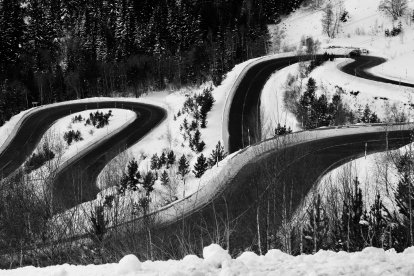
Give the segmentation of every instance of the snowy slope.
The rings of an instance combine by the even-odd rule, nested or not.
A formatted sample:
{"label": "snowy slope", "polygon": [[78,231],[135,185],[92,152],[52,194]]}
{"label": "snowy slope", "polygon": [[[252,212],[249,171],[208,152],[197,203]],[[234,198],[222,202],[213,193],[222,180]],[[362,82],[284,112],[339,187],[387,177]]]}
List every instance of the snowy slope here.
{"label": "snowy slope", "polygon": [[[401,18],[404,32],[402,36],[387,38],[383,35],[386,28],[391,29],[394,23],[395,27],[399,22],[393,23],[391,18],[378,9],[381,0],[344,0],[343,3],[345,10],[349,12],[349,18],[347,22],[343,24],[337,37],[332,39],[323,34],[323,30],[321,20],[323,15],[322,6],[318,9],[302,8],[296,11],[283,20],[278,26],[274,25],[269,27],[271,31],[277,28],[283,30],[284,36],[282,40],[282,44],[298,48],[301,38],[309,36],[318,39],[322,44],[322,48],[331,45],[368,48],[378,53],[382,53],[390,58],[395,58],[413,52],[412,44],[414,41],[414,23],[409,21],[414,5],[414,1],[409,0],[407,15]],[[335,5],[340,0],[326,0],[325,2],[329,1]]]}
{"label": "snowy slope", "polygon": [[[47,162],[41,167],[33,171],[26,176],[26,180],[42,190],[42,183],[60,167],[76,155],[102,140],[105,137],[125,127],[133,121],[136,117],[136,113],[132,111],[123,109],[100,109],[96,110],[87,110],[69,115],[58,120],[46,131],[34,152],[37,153],[42,150],[43,145],[47,144],[51,150],[55,153],[55,157]],[[110,111],[112,115],[109,119],[109,124],[102,128],[97,128],[91,125],[86,125],[85,121],[89,116],[90,113],[94,113],[97,111],[107,113]],[[64,134],[70,130],[79,131],[82,136],[82,140],[77,142],[72,142],[69,146],[64,139]],[[75,116],[81,116],[85,119],[80,122],[74,122],[72,121]]]}
{"label": "snowy slope", "polygon": [[[287,50],[304,50],[300,40],[307,37],[312,37],[320,42],[320,52],[329,52],[341,54],[349,52],[349,47],[357,47],[369,49],[371,54],[386,57],[389,61],[371,70],[372,73],[391,79],[410,82],[414,82],[414,62],[410,62],[414,57],[414,23],[411,19],[414,7],[414,0],[408,1],[407,13],[401,19],[404,33],[395,37],[385,37],[384,31],[398,25],[398,21],[393,22],[391,17],[378,9],[381,0],[368,0],[364,1],[354,0],[341,1],[337,0],[325,0],[335,5],[343,1],[344,8],[350,14],[347,22],[343,23],[336,38],[329,38],[323,31],[321,20],[323,16],[323,4],[318,8],[302,7],[282,20],[281,24],[268,26],[273,35],[272,40],[274,44],[280,43],[281,47],[280,51]],[[321,89],[317,93],[335,92],[335,86],[337,85],[348,91],[361,91],[357,98],[346,97],[345,101],[352,107],[356,109],[363,107],[367,104],[384,120],[391,106],[395,105],[400,112],[410,113],[408,105],[412,103],[412,94],[414,90],[401,87],[374,82],[353,77],[341,72],[338,68],[349,60],[338,60],[333,63],[329,62],[315,70],[310,76],[315,78]],[[262,100],[262,107],[264,119],[263,134],[275,128],[278,122],[284,123],[296,130],[298,126],[293,115],[285,111],[285,107],[280,105],[283,101],[283,94],[284,86],[288,74],[295,75],[294,68],[285,68],[276,73],[270,78],[263,91]],[[378,100],[382,97],[389,100]],[[331,46],[340,47],[332,49]]]}

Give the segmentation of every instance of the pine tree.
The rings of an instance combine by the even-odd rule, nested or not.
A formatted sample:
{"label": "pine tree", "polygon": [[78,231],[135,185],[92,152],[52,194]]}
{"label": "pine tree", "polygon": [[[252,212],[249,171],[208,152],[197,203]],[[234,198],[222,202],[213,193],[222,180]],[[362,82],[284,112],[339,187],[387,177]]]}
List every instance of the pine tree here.
{"label": "pine tree", "polygon": [[327,37],[333,38],[334,36],[334,30],[333,32],[334,24],[334,18],[333,7],[331,3],[328,3],[323,10],[323,14],[322,21],[323,32],[327,34],[329,36]]}
{"label": "pine tree", "polygon": [[175,157],[174,151],[171,150],[168,154],[167,157],[167,165],[168,163],[167,167],[174,165],[174,164],[176,160],[176,155]]}
{"label": "pine tree", "polygon": [[179,160],[178,163],[178,170],[177,174],[179,174],[184,180],[184,178],[189,172],[189,163],[187,159],[184,154],[183,154]]}
{"label": "pine tree", "polygon": [[139,184],[141,180],[141,176],[139,171],[138,170],[138,165],[137,161],[134,159],[128,163],[127,170],[128,171],[122,175],[120,183],[118,187],[118,193],[123,194],[126,190],[130,190],[134,191],[138,190],[138,184]]}
{"label": "pine tree", "polygon": [[158,169],[159,169],[163,166],[167,164],[167,158],[165,152],[162,152],[161,157],[160,155]]}
{"label": "pine tree", "polygon": [[222,160],[227,156],[227,153],[225,153],[224,148],[221,144],[220,140],[216,145],[215,149],[213,149],[208,162],[211,167],[212,167]]}
{"label": "pine tree", "polygon": [[205,172],[208,168],[208,164],[207,160],[202,153],[197,159],[197,163],[194,165],[194,169],[193,172],[196,178],[200,178]]}
{"label": "pine tree", "polygon": [[205,106],[206,105],[202,105],[201,107],[200,116],[201,121],[200,126],[202,128],[206,128],[207,126],[207,114],[208,112]]}
{"label": "pine tree", "polygon": [[367,226],[361,223],[364,214],[363,205],[364,207],[362,192],[361,188],[359,186],[360,184],[357,177],[354,181],[354,186],[349,191],[345,191],[344,205],[343,206],[341,222],[343,249],[349,252],[353,252],[362,250],[366,245],[361,234],[363,230],[365,232]]}
{"label": "pine tree", "polygon": [[371,111],[369,106],[370,105],[366,104],[365,109],[364,109],[362,118],[360,118],[360,121],[364,123],[380,123],[380,120],[376,114],[376,113]]}
{"label": "pine tree", "polygon": [[185,131],[187,131],[189,129],[188,124],[187,118],[184,118],[183,123],[184,124],[182,124]]}
{"label": "pine tree", "polygon": [[154,174],[150,171],[144,175],[143,178],[142,185],[146,192],[146,196],[149,197],[151,193],[154,189],[153,187],[155,183],[155,179]]}
{"label": "pine tree", "polygon": [[328,249],[327,241],[328,242],[329,225],[327,217],[321,201],[321,197],[318,193],[318,195],[313,201],[311,206],[307,211],[308,217],[308,221],[305,226],[303,230],[304,239],[305,243],[304,242],[303,252],[308,254],[315,253],[321,249]]}
{"label": "pine tree", "polygon": [[160,161],[158,156],[155,152],[151,158],[151,164],[150,166],[151,170],[158,170],[156,169],[160,168]]}
{"label": "pine tree", "polygon": [[311,108],[310,117],[310,121],[308,127],[311,128],[317,128],[323,126],[329,126],[329,125],[331,118],[329,113],[328,112],[328,102],[326,97],[323,93],[317,100],[312,103]]}
{"label": "pine tree", "polygon": [[197,129],[193,137],[190,141],[190,146],[192,150],[197,152],[199,153],[203,151],[205,146],[205,143],[202,141],[200,141],[201,137],[201,134],[199,130]]}
{"label": "pine tree", "polygon": [[314,115],[314,111],[311,107],[315,105],[316,100],[316,96],[315,94],[317,86],[316,87],[316,82],[313,78],[309,78],[307,85],[307,88],[303,95],[300,97],[299,102],[298,119],[302,122],[305,129],[311,129],[315,127],[315,122],[313,121],[316,116]]}
{"label": "pine tree", "polygon": [[395,236],[397,250],[400,251],[414,244],[414,186],[411,180],[412,179],[413,161],[410,153],[405,153],[397,159],[396,164],[397,170],[400,177],[395,195],[395,199],[399,214],[394,217],[393,221],[397,226],[398,235]]}
{"label": "pine tree", "polygon": [[163,186],[167,186],[170,182],[169,176],[167,172],[167,171],[164,170],[162,174],[161,173],[161,177],[160,179],[161,183]]}
{"label": "pine tree", "polygon": [[365,215],[365,221],[368,221],[369,227],[367,234],[368,240],[370,241],[369,246],[372,246],[381,248],[385,248],[389,249],[392,245],[389,242],[388,235],[389,237],[389,231],[390,227],[389,227],[387,219],[384,215],[384,213],[389,213],[388,209],[386,209],[382,202],[381,195],[377,194],[374,202],[371,206],[370,210],[369,215]]}
{"label": "pine tree", "polygon": [[136,160],[134,159],[130,161],[127,168],[127,174],[129,182],[129,188],[135,191],[137,188],[137,186],[141,177],[139,172],[138,169],[138,164]]}

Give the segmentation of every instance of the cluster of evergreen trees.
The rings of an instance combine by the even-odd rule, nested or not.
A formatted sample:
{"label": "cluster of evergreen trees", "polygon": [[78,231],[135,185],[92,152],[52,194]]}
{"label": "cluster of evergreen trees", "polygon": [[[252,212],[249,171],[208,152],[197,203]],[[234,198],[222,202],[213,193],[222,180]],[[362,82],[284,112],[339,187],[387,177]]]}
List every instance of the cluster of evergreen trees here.
{"label": "cluster of evergreen trees", "polygon": [[108,112],[104,114],[103,112],[96,111],[95,113],[91,113],[89,114],[89,118],[86,120],[85,125],[92,125],[98,129],[108,125],[109,123],[109,118],[114,115],[112,115],[112,111],[110,109]]}
{"label": "cluster of evergreen trees", "polygon": [[[124,195],[126,191],[145,191],[145,196],[141,197],[146,201],[138,203],[139,206],[142,203],[149,203],[151,193],[154,189],[155,181],[159,180],[163,186],[168,186],[171,182],[172,172],[179,176],[184,183],[187,175],[191,172],[193,173],[195,177],[199,178],[210,168],[214,166],[219,162],[224,159],[227,155],[222,145],[219,141],[214,149],[213,149],[209,158],[206,158],[203,153],[199,155],[191,171],[189,160],[184,153],[176,162],[176,156],[174,151],[163,152],[159,157],[158,154],[153,154],[150,161],[150,170],[145,173],[140,172],[137,160],[133,159],[128,163],[126,171],[124,172],[120,182],[117,186],[119,195]],[[140,208],[149,207],[146,205],[144,206],[140,206]],[[171,170],[173,166],[176,166],[174,170]]]}
{"label": "cluster of evergreen trees", "polygon": [[[215,100],[212,94],[213,88],[211,87],[203,90],[202,94],[197,94],[193,96],[188,96],[184,104],[182,109],[178,111],[177,115],[174,115],[174,121],[178,118],[183,115],[188,114],[189,116],[185,117],[180,125],[180,130],[182,134],[184,141],[188,140],[189,146],[195,153],[200,153],[204,150],[205,146],[205,142],[201,140],[201,133],[199,128],[207,128],[207,115],[211,110],[215,101]],[[188,122],[187,118],[191,118],[191,123]]]}
{"label": "cluster of evergreen trees", "polygon": [[[396,163],[399,179],[393,197],[395,209],[385,205],[383,196],[376,194],[374,202],[368,207],[363,195],[358,178],[354,179],[353,184],[344,189],[340,202],[334,203],[326,199],[322,199],[320,195],[316,196],[307,211],[307,219],[304,225],[297,228],[301,233],[294,238],[294,252],[311,254],[321,249],[338,251],[342,250],[350,252],[359,251],[366,247],[370,246],[388,249],[393,248],[400,252],[406,248],[414,245],[413,231],[414,205],[414,186],[410,178],[412,174],[412,156],[407,153],[396,158]],[[338,196],[338,190],[335,195]]]}
{"label": "cluster of evergreen trees", "polygon": [[39,168],[48,161],[54,158],[55,154],[50,147],[49,143],[44,143],[42,146],[42,150],[39,150],[37,153],[33,153],[24,164],[24,172],[28,174],[28,173]]}
{"label": "cluster of evergreen trees", "polygon": [[216,85],[221,82],[223,75],[236,64],[247,59],[265,54],[268,40],[267,24],[298,7],[303,0],[278,1],[274,0],[259,1],[255,0],[236,1],[174,0],[170,1],[150,0],[58,0],[54,1],[40,0],[24,1],[5,0],[0,3],[0,105],[0,125],[18,112],[31,106],[32,101],[42,104],[71,99],[100,95],[109,95],[114,92],[132,92],[138,94],[149,88],[162,88],[168,84],[180,85],[190,83],[199,83],[211,78]]}
{"label": "cluster of evergreen trees", "polygon": [[81,132],[78,130],[70,130],[67,132],[65,132],[63,138],[67,143],[69,147],[71,145],[73,141],[78,142],[78,141],[82,141],[83,139]]}
{"label": "cluster of evergreen trees", "polygon": [[368,105],[365,106],[365,109],[358,114],[353,113],[342,101],[341,94],[345,92],[340,88],[338,88],[338,92],[333,95],[331,102],[329,102],[327,97],[324,93],[318,97],[316,94],[317,86],[315,81],[313,78],[309,78],[305,91],[299,98],[298,102],[296,104],[296,117],[302,124],[304,129],[312,129],[325,126],[343,125],[349,123],[355,123],[359,122],[368,123],[378,123],[381,122],[375,112],[371,111]]}

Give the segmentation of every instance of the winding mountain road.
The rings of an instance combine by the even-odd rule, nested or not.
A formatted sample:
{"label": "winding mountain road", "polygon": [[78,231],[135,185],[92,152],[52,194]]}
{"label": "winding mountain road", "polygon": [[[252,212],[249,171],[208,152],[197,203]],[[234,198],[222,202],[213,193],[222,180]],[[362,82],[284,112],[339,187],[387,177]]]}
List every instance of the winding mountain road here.
{"label": "winding mountain road", "polygon": [[[324,174],[353,159],[369,154],[396,149],[411,142],[412,124],[386,124],[328,128],[302,132],[272,139],[254,144],[260,137],[260,121],[259,112],[261,92],[268,78],[273,72],[300,60],[306,60],[308,57],[290,57],[277,59],[259,60],[254,62],[243,72],[230,93],[224,121],[228,118],[228,123],[223,123],[223,135],[228,131],[228,140],[224,141],[227,149],[230,153],[243,149],[230,158],[225,168],[217,173],[209,182],[209,186],[152,214],[152,218],[158,229],[154,243],[162,249],[167,239],[173,246],[179,247],[180,240],[174,241],[175,233],[181,233],[185,227],[193,244],[199,244],[200,239],[214,241],[225,238],[233,253],[249,248],[258,251],[257,240],[261,240],[262,250],[277,240],[266,240],[269,234],[275,238],[284,220],[289,221],[308,193]],[[368,74],[362,75],[364,71],[379,63],[375,59],[374,63],[360,62],[354,61],[355,68],[364,78],[372,78]],[[121,228],[127,233],[144,223],[140,218],[117,227],[117,232]],[[211,237],[212,233],[227,233],[227,237]]]}
{"label": "winding mountain road", "polygon": [[377,76],[367,71],[372,68],[380,65],[388,61],[384,58],[373,56],[369,56],[363,55],[358,57],[352,62],[340,68],[340,70],[348,74],[356,76],[362,78],[374,81],[402,86],[414,88],[414,84],[410,83],[393,80],[388,79],[383,77]]}
{"label": "winding mountain road", "polygon": [[108,101],[85,102],[79,103],[68,103],[42,107],[26,116],[14,137],[0,154],[0,172],[3,177],[10,175],[22,165],[27,157],[33,152],[46,130],[57,120],[70,114],[90,109],[117,108],[132,110],[137,113],[136,119],[115,135],[107,137],[79,154],[63,167],[57,174],[54,183],[54,194],[55,202],[59,204],[59,209],[72,207],[77,204],[94,199],[98,191],[96,187],[96,179],[99,173],[110,160],[126,148],[132,145],[138,141],[161,122],[166,116],[166,111],[159,107],[142,103],[110,100]]}
{"label": "winding mountain road", "polygon": [[[195,231],[203,221],[216,221],[215,225],[205,225],[206,234],[212,228],[230,227],[234,230],[229,238],[233,249],[242,249],[248,246],[253,246],[253,240],[258,238],[258,231],[264,231],[270,225],[276,230],[281,224],[283,208],[289,208],[289,217],[299,205],[308,192],[322,175],[345,162],[363,155],[398,148],[410,142],[411,125],[394,125],[364,126],[339,129],[335,128],[303,132],[258,143],[261,139],[260,126],[260,95],[266,81],[273,72],[301,60],[308,60],[310,57],[288,57],[254,61],[239,78],[238,83],[232,90],[224,116],[228,121],[223,127],[226,148],[230,153],[245,148],[230,159],[229,168],[215,178],[220,184],[217,188],[201,197],[196,193],[153,214],[159,218],[159,224],[164,226],[158,233],[160,243],[170,236],[173,230],[179,228],[183,219],[189,222],[187,227]],[[57,197],[68,207],[93,198],[97,191],[93,188],[97,174],[119,150],[130,145],[159,123],[165,115],[165,110],[146,105],[129,103],[141,116],[125,130],[81,155],[60,173],[55,184]],[[49,113],[42,113],[33,118],[33,123],[37,122],[39,130],[32,134],[32,123],[24,123],[20,130],[25,138],[14,141],[14,153],[22,144],[26,155],[31,152],[45,130],[57,118],[68,114],[68,109],[60,107],[56,111],[55,119],[48,118]],[[364,71],[385,61],[377,58],[363,56],[341,69],[346,73],[377,81],[383,80]],[[10,173],[24,157],[13,165],[9,163],[14,157],[12,148],[8,148],[8,153],[2,152],[0,156],[0,169]],[[74,193],[74,189],[82,191],[81,196],[69,201],[65,199],[66,194]],[[69,185],[80,174],[80,189]],[[139,219],[122,225],[123,228],[143,222]],[[266,219],[262,212],[275,214],[271,221]],[[257,220],[265,226],[262,230],[257,230],[256,225]],[[79,111],[88,108],[96,108],[80,104]],[[228,225],[219,225],[221,221],[227,221]],[[396,84],[394,80],[387,80],[388,83]],[[108,101],[108,106],[115,103]],[[100,108],[105,107],[99,102]]]}
{"label": "winding mountain road", "polygon": [[[314,57],[308,56],[292,56],[294,57],[277,58],[273,58],[262,61],[260,59],[252,63],[237,86],[233,87],[231,104],[226,112],[228,112],[228,124],[223,126],[223,133],[228,132],[228,141],[224,141],[227,150],[231,153],[250,145],[254,144],[261,140],[260,103],[260,96],[266,82],[274,72],[297,62],[310,60]],[[414,88],[414,84],[400,82],[373,75],[368,70],[385,62],[387,59],[373,56],[361,56],[353,57],[354,61],[339,69],[345,73],[369,80],[398,85]],[[315,58],[324,59],[324,55],[316,55]],[[347,56],[341,55],[336,55],[335,58],[344,58]]]}

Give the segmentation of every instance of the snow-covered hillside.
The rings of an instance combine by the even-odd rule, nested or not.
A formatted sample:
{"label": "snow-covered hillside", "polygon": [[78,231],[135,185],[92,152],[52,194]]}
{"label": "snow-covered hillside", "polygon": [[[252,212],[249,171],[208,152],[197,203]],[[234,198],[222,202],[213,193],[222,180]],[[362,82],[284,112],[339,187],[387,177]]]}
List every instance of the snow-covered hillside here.
{"label": "snow-covered hillside", "polygon": [[[227,252],[215,244],[204,249],[203,259],[193,255],[188,256],[179,261],[148,261],[141,263],[134,255],[127,255],[117,264],[78,266],[66,265],[43,268],[28,267],[7,271],[0,271],[1,275],[151,275],[336,275],[413,275],[414,267],[414,248],[409,248],[403,253],[397,254],[394,250],[387,251],[368,247],[361,252],[355,253],[320,251],[314,255],[293,257],[276,250],[271,250],[264,256],[258,256],[251,252],[245,252],[236,259],[231,259]],[[195,177],[191,171],[199,156],[203,153],[207,158],[218,141],[223,142],[223,124],[228,123],[223,120],[228,95],[242,71],[253,59],[235,67],[226,77],[222,85],[212,91],[215,101],[213,108],[207,118],[207,128],[200,129],[202,139],[206,144],[205,148],[197,153],[188,146],[188,142],[183,136],[180,128],[185,119],[192,120],[188,115],[179,115],[187,98],[201,93],[203,89],[212,85],[207,83],[199,87],[188,88],[177,91],[166,91],[151,93],[139,99],[125,99],[153,104],[164,107],[168,112],[168,118],[137,143],[107,165],[100,175],[98,181],[102,191],[95,202],[84,204],[81,211],[89,214],[94,208],[93,204],[102,204],[105,196],[117,193],[116,189],[106,183],[108,175],[122,175],[129,161],[134,159],[138,161],[139,171],[150,172],[151,156],[173,150],[178,158],[183,154],[189,161],[190,171],[184,182],[177,174],[176,167],[170,167],[168,172],[172,184],[169,190],[162,185],[160,179],[156,180],[152,197],[153,208],[163,207],[172,201],[192,194],[209,184],[207,180],[216,172],[220,172],[223,167],[205,174],[203,181]],[[402,17],[403,34],[395,37],[384,37],[385,30],[396,24],[382,12],[378,10],[379,0],[345,0],[344,7],[349,13],[349,19],[340,29],[336,38],[330,38],[323,34],[321,19],[324,13],[319,9],[301,8],[283,20],[278,26],[269,26],[274,36],[271,41],[281,45],[280,50],[299,51],[302,38],[310,36],[321,42],[320,51],[337,51],[327,47],[338,46],[340,52],[349,51],[349,47],[358,47],[368,49],[374,55],[386,57],[390,61],[377,68],[371,69],[373,73],[389,78],[414,83],[414,62],[406,62],[414,59],[414,24],[409,17]],[[324,93],[331,97],[338,85],[345,91],[358,91],[358,97],[347,93],[342,100],[354,110],[362,109],[367,103],[384,121],[393,106],[400,112],[405,113],[410,121],[410,107],[414,90],[402,87],[369,81],[345,74],[337,68],[351,60],[347,59],[338,59],[332,62],[328,62],[312,71],[309,76],[301,80],[304,84],[310,76],[316,80],[319,94]],[[262,93],[261,105],[264,139],[272,136],[277,123],[291,127],[294,131],[301,130],[301,126],[297,119],[285,106],[284,94],[289,76],[298,74],[299,65],[295,64],[274,73],[267,82]],[[373,155],[366,158],[357,160],[353,164],[365,190],[371,190],[371,185],[378,185],[380,176],[375,167],[383,156]],[[90,132],[87,141],[67,149],[67,156],[72,156],[90,143],[111,132],[133,117],[133,112],[116,114],[118,119],[111,129],[103,129],[100,134]],[[24,114],[20,114],[0,129],[0,140],[4,141],[12,131],[13,127]],[[332,172],[322,179],[320,189],[332,178],[336,177],[344,166]],[[69,123],[65,117],[58,124],[66,127]],[[131,202],[137,202],[140,198],[130,194]],[[414,6],[414,1],[410,0],[409,4],[410,14]],[[369,177],[376,172],[377,180]]]}
{"label": "snow-covered hillside", "polygon": [[[408,7],[405,15],[398,20],[393,22],[391,17],[378,9],[381,1],[377,0],[360,1],[354,0],[328,0],[318,8],[303,7],[282,20],[279,24],[269,26],[275,51],[292,50],[303,51],[301,41],[305,38],[310,37],[320,42],[319,52],[341,53],[348,53],[353,47],[367,49],[371,54],[387,58],[388,62],[372,69],[371,72],[384,77],[404,82],[414,82],[414,62],[406,62],[414,58],[414,24],[412,20],[414,1],[408,1]],[[349,97],[345,99],[348,104],[356,109],[367,104],[383,119],[391,106],[395,105],[400,112],[409,113],[408,107],[411,103],[414,90],[393,85],[389,85],[365,80],[348,75],[340,71],[338,67],[345,65],[350,60],[340,59],[333,62],[327,62],[309,75],[316,80],[319,88],[319,93],[329,93],[332,97],[336,85],[348,91],[360,91],[358,97]],[[273,128],[279,123],[286,124],[296,130],[298,126],[293,115],[285,111],[285,107],[279,105],[283,102],[283,92],[288,74],[297,75],[299,71],[291,68],[285,68],[274,74],[269,80],[263,92],[262,103],[263,116],[265,116],[264,133]],[[338,6],[340,2],[348,13],[347,22],[342,23],[334,39],[329,37],[323,32],[322,19],[324,15],[323,8],[328,2]],[[399,35],[394,37],[385,37],[385,30],[398,25],[401,20],[403,32]],[[385,101],[379,98],[388,98]],[[277,108],[273,108],[276,104]]]}
{"label": "snow-covered hillside", "polygon": [[[414,43],[414,22],[412,22],[412,12],[414,8],[414,1],[409,0],[406,15],[394,22],[390,16],[379,10],[380,0],[368,0],[364,1],[354,0],[326,0],[325,3],[329,2],[337,6],[339,2],[343,3],[344,8],[349,14],[347,21],[342,24],[335,38],[329,38],[323,31],[322,21],[324,3],[318,8],[305,7],[296,11],[283,20],[279,25],[271,25],[270,29],[274,34],[283,33],[281,44],[288,48],[297,48],[302,38],[310,36],[320,41],[322,48],[332,45],[347,47],[359,47],[369,49],[376,53],[381,53],[388,57],[393,59],[413,52],[412,43]],[[385,37],[384,33],[386,29],[390,29],[398,24],[400,20],[403,27],[403,31],[402,35],[391,37]],[[413,69],[412,64],[403,63],[404,67]],[[398,72],[394,72],[399,79]]]}
{"label": "snow-covered hillside", "polygon": [[[90,147],[105,138],[115,134],[115,132],[123,128],[136,119],[136,113],[130,110],[116,109],[108,109],[88,110],[71,114],[58,120],[45,132],[33,154],[35,155],[44,154],[45,147],[53,152],[54,156],[52,159],[48,159],[41,167],[28,171],[26,177],[28,182],[42,190],[42,184],[48,177],[53,176],[55,171],[76,155]],[[97,112],[110,114],[107,125],[100,127],[95,126],[90,123],[86,123],[90,115]],[[69,142],[65,140],[65,134],[71,132],[79,132],[81,140]],[[23,166],[26,171],[28,163],[33,159],[31,154],[27,159]],[[75,120],[76,117],[80,120]]]}
{"label": "snow-covered hillside", "polygon": [[[350,51],[353,47],[367,49],[374,55],[385,57],[389,61],[370,70],[374,74],[398,81],[414,83],[414,48],[414,23],[412,19],[414,5],[414,1],[408,1],[408,7],[404,16],[393,22],[391,17],[378,9],[381,1],[377,0],[360,1],[354,0],[339,1],[329,0],[333,5],[342,2],[345,10],[349,13],[348,20],[340,27],[339,32],[335,38],[329,38],[322,30],[323,4],[318,8],[303,7],[282,20],[281,24],[269,26],[274,35],[272,39],[276,50],[280,44],[280,49],[297,50],[302,49],[301,40],[307,37],[312,37],[320,42],[320,52],[345,53]],[[388,121],[393,113],[405,114],[408,121],[413,121],[412,102],[414,90],[402,86],[387,84],[366,80],[340,72],[339,68],[352,60],[352,59],[338,59],[333,62],[328,62],[312,71],[309,76],[316,80],[319,95],[323,93],[330,97],[335,93],[337,86],[347,92],[341,95],[343,100],[353,111],[363,110],[366,104],[384,121]],[[301,127],[292,113],[287,110],[283,100],[287,80],[289,75],[294,76],[300,75],[298,65],[292,65],[277,72],[269,79],[263,91],[262,98],[263,133],[268,137],[273,135],[272,131],[278,124],[285,124],[296,131]],[[384,157],[381,153],[355,160],[352,165],[354,177],[358,175],[362,186],[366,191],[368,202],[372,202],[375,190],[384,195],[384,182],[396,184],[392,179],[378,179],[383,177],[379,171],[378,165],[384,161]],[[339,173],[346,169],[350,165],[343,165],[321,179],[319,191],[323,191],[329,182],[337,178]],[[393,37],[385,37],[385,30],[398,25],[400,20],[403,31],[400,35]],[[306,85],[307,78],[300,80]],[[350,94],[351,91],[358,92],[357,95]],[[388,177],[392,178],[392,171]],[[341,48],[329,48],[333,46]]]}

